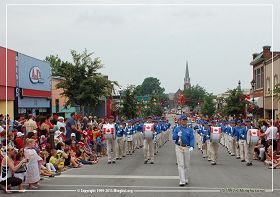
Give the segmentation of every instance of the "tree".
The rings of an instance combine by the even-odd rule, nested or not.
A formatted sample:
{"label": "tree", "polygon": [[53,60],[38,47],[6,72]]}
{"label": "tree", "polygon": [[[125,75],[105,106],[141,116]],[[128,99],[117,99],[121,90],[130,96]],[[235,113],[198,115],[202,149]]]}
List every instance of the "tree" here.
{"label": "tree", "polygon": [[52,74],[52,76],[60,76],[61,74],[61,66],[64,62],[57,56],[59,55],[54,56],[56,55],[49,55],[51,56],[47,56],[45,59],[45,61],[49,62],[51,66]]}
{"label": "tree", "polygon": [[141,85],[136,87],[137,93],[139,96],[150,95],[160,95],[164,94],[165,89],[160,86],[161,84],[159,80],[159,79],[152,77],[148,77],[147,79],[146,77]]}
{"label": "tree", "polygon": [[221,116],[223,117],[226,116],[225,105],[226,107],[226,99],[223,97],[217,97],[215,98],[216,102],[216,107],[217,105],[216,109],[216,113]]}
{"label": "tree", "polygon": [[201,109],[201,113],[204,115],[208,115],[210,117],[214,115],[215,111],[216,107],[215,109],[215,104],[213,99],[213,95],[211,94],[209,94],[204,97],[204,101],[202,106]]}
{"label": "tree", "polygon": [[137,113],[137,101],[134,89],[136,89],[132,86],[129,86],[122,94],[122,107],[120,109],[121,115],[123,115],[130,119],[133,118],[135,118]]}
{"label": "tree", "polygon": [[84,112],[84,107],[95,107],[99,102],[101,97],[104,96],[106,97],[111,95],[112,91],[112,83],[116,83],[109,80],[100,73],[98,72],[103,66],[99,57],[92,58],[93,53],[89,53],[85,49],[81,54],[71,49],[71,52],[73,63],[67,62],[62,62],[59,71],[60,76],[66,79],[57,84],[57,88],[62,88],[63,90],[62,95],[66,96],[69,100],[66,102],[66,106],[73,105],[80,105],[82,113]]}
{"label": "tree", "polygon": [[244,97],[243,93],[238,89],[232,89],[234,90],[230,90],[227,92],[231,95],[225,99],[226,103],[225,110],[226,114],[231,116],[243,114],[245,113],[245,109],[246,101],[243,99]]}
{"label": "tree", "polygon": [[157,97],[153,96],[154,97],[151,97],[150,101],[145,105],[143,111],[143,115],[146,117],[151,115],[160,116],[163,114],[163,107],[161,106],[159,101]]}
{"label": "tree", "polygon": [[[280,99],[280,83],[278,83],[277,85],[276,83],[274,90],[273,89],[273,93],[277,98],[279,101]],[[272,92],[271,93],[272,95]]]}
{"label": "tree", "polygon": [[184,90],[185,102],[186,105],[193,109],[198,106],[198,104],[202,102],[207,93],[205,89],[197,84],[198,85],[192,86],[189,88]]}

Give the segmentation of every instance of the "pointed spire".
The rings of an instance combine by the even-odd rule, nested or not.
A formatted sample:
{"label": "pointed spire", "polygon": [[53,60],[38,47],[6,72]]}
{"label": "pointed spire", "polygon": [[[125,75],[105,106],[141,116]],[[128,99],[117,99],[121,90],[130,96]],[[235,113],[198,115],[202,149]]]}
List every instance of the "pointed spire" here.
{"label": "pointed spire", "polygon": [[185,78],[188,79],[189,79],[189,71],[188,66],[188,62],[187,60],[186,65]]}
{"label": "pointed spire", "polygon": [[188,61],[186,61],[186,68],[185,72],[184,85],[184,89],[190,88],[191,84],[190,83],[189,71],[188,66]]}

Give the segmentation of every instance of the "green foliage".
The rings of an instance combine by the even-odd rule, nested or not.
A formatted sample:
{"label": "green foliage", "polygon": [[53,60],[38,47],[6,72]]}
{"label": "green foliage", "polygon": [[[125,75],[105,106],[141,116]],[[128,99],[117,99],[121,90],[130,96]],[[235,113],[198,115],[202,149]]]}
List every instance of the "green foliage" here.
{"label": "green foliage", "polygon": [[236,115],[244,114],[245,112],[245,108],[246,102],[243,98],[244,94],[239,90],[237,89],[233,89],[228,91],[230,94],[228,98],[226,98],[226,106],[225,108],[226,114],[231,116]]}
{"label": "green foliage", "polygon": [[139,97],[148,96],[149,100],[145,102],[146,101],[139,101],[138,104],[138,116],[142,116],[145,117],[151,115],[156,115],[160,116],[163,112],[163,108],[168,105],[168,96],[164,93],[165,89],[160,86],[161,84],[159,79],[152,77],[147,77],[149,78],[145,78],[142,84],[135,87],[134,91],[135,95]]}
{"label": "green foliage", "polygon": [[120,111],[121,115],[127,117],[129,119],[136,117],[137,111],[137,101],[135,91],[133,86],[129,87],[123,91],[121,100],[122,104],[122,108],[121,106]]}
{"label": "green foliage", "polygon": [[152,115],[161,116],[163,113],[163,109],[159,101],[159,100],[160,99],[155,96],[153,96],[148,103],[144,105],[142,112],[143,116],[146,117]]}
{"label": "green foliage", "polygon": [[186,105],[193,109],[198,106],[198,103],[201,103],[204,99],[207,93],[205,89],[197,84],[198,85],[192,86],[188,89],[184,90],[185,102]]}
{"label": "green foliage", "polygon": [[203,115],[207,115],[211,117],[212,116],[214,115],[215,111],[216,107],[215,109],[215,104],[213,100],[213,95],[211,94],[209,94],[204,97],[204,101],[202,106],[201,108],[201,112]]}
{"label": "green foliage", "polygon": [[273,93],[277,98],[279,101],[280,99],[280,83],[278,84],[276,84],[274,90],[273,89]]}
{"label": "green foliage", "polygon": [[53,56],[55,55],[49,55],[51,56],[47,56],[45,59],[45,61],[49,62],[51,64],[52,76],[60,76],[61,72],[62,72],[61,67],[61,66],[64,62],[57,56],[59,55]]}
{"label": "green foliage", "polygon": [[152,77],[148,77],[147,79],[146,77],[141,85],[136,87],[136,91],[137,95],[141,96],[148,95],[160,95],[164,94],[165,89],[160,86],[161,84],[159,80],[159,79]]}
{"label": "green foliage", "polygon": [[225,104],[226,106],[226,101],[224,97],[219,97],[215,98],[216,100],[216,106],[217,106],[216,110],[216,114],[218,114],[220,116],[225,117],[226,115]]}
{"label": "green foliage", "polygon": [[112,84],[113,82],[109,80],[100,73],[98,72],[103,66],[99,57],[92,58],[93,53],[88,53],[86,50],[81,53],[71,50],[72,59],[73,63],[67,62],[62,62],[59,71],[59,75],[65,79],[58,84],[56,88],[61,88],[65,91],[61,94],[69,98],[65,106],[74,105],[80,105],[81,107],[90,106],[96,106],[102,96],[110,96],[112,91]]}

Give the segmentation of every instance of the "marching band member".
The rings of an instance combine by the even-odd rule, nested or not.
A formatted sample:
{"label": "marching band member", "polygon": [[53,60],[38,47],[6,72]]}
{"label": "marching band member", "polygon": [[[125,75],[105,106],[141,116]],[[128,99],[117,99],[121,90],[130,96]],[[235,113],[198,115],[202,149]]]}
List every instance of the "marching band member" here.
{"label": "marching band member", "polygon": [[114,122],[114,116],[110,116],[109,118],[109,122],[108,123],[103,125],[103,133],[104,139],[106,139],[107,150],[108,160],[108,164],[115,163],[116,157],[115,140],[115,136],[116,126]]}
{"label": "marching band member", "polygon": [[141,147],[141,134],[142,128],[140,124],[139,120],[137,120],[135,126],[135,148],[138,149]]}
{"label": "marching band member", "polygon": [[116,132],[116,160],[121,160],[124,154],[123,151],[123,139],[124,131],[123,124],[119,124],[121,125],[117,125]]}
{"label": "marching band member", "polygon": [[157,155],[159,147],[160,141],[161,130],[161,126],[159,125],[157,120],[155,120],[153,121],[154,125],[154,132],[155,130],[154,134],[155,132],[154,139],[154,154]]}
{"label": "marching band member", "polygon": [[246,138],[245,134],[247,134],[247,130],[244,123],[242,123],[242,129],[240,129],[238,130],[239,134],[238,133],[238,138],[240,153],[241,162],[245,162],[245,152]]}
{"label": "marching band member", "polygon": [[246,166],[252,166],[252,164],[254,149],[255,145],[253,144],[247,143],[247,131],[248,133],[249,129],[253,129],[252,125],[250,120],[247,120],[246,123],[246,127],[244,129],[245,144],[244,148],[245,156]]}
{"label": "marching band member", "polygon": [[202,148],[203,158],[206,158],[207,156],[208,161],[211,161],[210,146],[210,128],[209,123],[205,121],[203,124],[204,124],[204,127],[202,127],[202,132],[201,132],[203,137],[203,141]]}
{"label": "marching band member", "polygon": [[127,154],[127,145],[126,130],[126,126],[127,126],[125,121],[122,122],[123,137],[123,147],[122,152],[124,158]]}
{"label": "marching band member", "polygon": [[[211,160],[211,165],[216,165],[218,156],[218,152],[219,144],[218,142],[215,142],[211,140],[210,143]],[[217,123],[216,120],[212,120],[211,123],[211,127],[217,127]]]}
{"label": "marching band member", "polygon": [[154,124],[152,122],[152,118],[150,115],[147,119],[147,122],[144,123],[143,133],[144,141],[144,145],[143,149],[144,155],[144,164],[148,164],[147,163],[150,158],[150,163],[153,164],[154,162],[154,146],[153,142],[154,136]]}
{"label": "marching band member", "polygon": [[188,120],[186,115],[182,115],[180,119],[180,126],[178,126],[174,129],[173,136],[172,136],[174,141],[175,141],[176,146],[175,147],[178,169],[180,179],[179,186],[184,186],[189,183],[189,178],[190,158],[190,152],[192,152],[194,147],[195,141],[194,135],[193,133],[193,129],[187,126],[187,120]]}
{"label": "marching band member", "polygon": [[132,155],[133,149],[133,142],[134,128],[132,124],[132,120],[128,121],[128,126],[126,128],[126,133],[127,145],[127,149],[128,155]]}
{"label": "marching band member", "polygon": [[239,138],[239,131],[242,130],[241,123],[241,121],[237,121],[237,124],[235,128],[234,127],[234,132],[233,136],[234,138],[234,142],[233,142],[235,147],[235,151],[236,159],[240,159],[240,155],[239,140],[238,142]]}
{"label": "marching band member", "polygon": [[229,153],[231,156],[235,156],[235,148],[234,135],[235,131],[234,126],[235,128],[235,123],[234,121],[230,121],[230,124],[228,128],[228,133],[229,149]]}

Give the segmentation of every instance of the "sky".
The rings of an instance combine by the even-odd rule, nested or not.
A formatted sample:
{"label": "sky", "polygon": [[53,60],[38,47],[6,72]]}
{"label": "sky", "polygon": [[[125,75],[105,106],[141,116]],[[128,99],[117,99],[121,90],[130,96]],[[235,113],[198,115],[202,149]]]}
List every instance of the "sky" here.
{"label": "sky", "polygon": [[[77,3],[77,1],[66,0],[50,1],[27,1],[6,0],[6,3],[27,3],[23,5],[8,5],[7,12],[7,46],[12,49],[37,58],[42,59],[51,54],[58,55],[63,60],[71,61],[70,50],[82,51],[86,48],[90,52],[94,52],[94,56],[100,57],[105,67],[100,71],[124,87],[129,84],[140,85],[146,77],[155,77],[160,80],[167,93],[174,92],[183,87],[184,74],[187,60],[189,65],[189,71],[192,85],[198,84],[210,92],[217,94],[224,92],[228,89],[235,88],[240,80],[242,88],[250,88],[250,82],[252,78],[252,68],[250,64],[253,53],[262,51],[264,45],[272,45],[275,51],[280,51],[279,31],[280,5],[277,1],[214,1],[171,1],[180,3],[185,3],[189,5],[167,5],[170,1],[130,1],[130,5],[120,5],[129,1],[114,1],[115,5],[109,5],[110,1],[102,1],[106,5],[88,5],[72,6],[62,5],[58,6],[42,5],[25,5],[29,3]],[[0,7],[0,46],[6,46],[5,27],[5,3],[1,2]],[[97,3],[101,1],[79,1],[79,3]],[[134,4],[134,3],[155,2],[153,5]],[[258,5],[236,5],[240,3],[258,3]],[[274,8],[274,14],[272,18],[272,4]],[[229,5],[216,5],[221,2]],[[200,4],[207,2],[208,6]],[[200,5],[194,5],[190,3],[199,3]],[[272,41],[272,27],[274,36]],[[264,2],[268,5],[260,5]]]}

